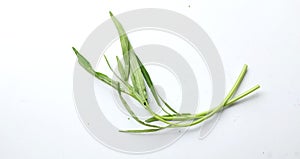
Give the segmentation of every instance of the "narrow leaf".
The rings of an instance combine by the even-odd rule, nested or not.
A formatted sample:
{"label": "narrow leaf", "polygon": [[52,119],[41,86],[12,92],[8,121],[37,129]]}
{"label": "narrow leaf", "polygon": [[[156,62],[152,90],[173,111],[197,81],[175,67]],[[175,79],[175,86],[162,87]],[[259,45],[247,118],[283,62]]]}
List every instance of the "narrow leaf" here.
{"label": "narrow leaf", "polygon": [[113,80],[106,75],[102,73],[98,72],[95,71],[92,67],[89,61],[83,56],[82,56],[76,48],[72,47],[72,48],[78,59],[79,64],[88,72],[94,76],[98,79],[111,86],[116,89],[117,89],[117,82]]}
{"label": "narrow leaf", "polygon": [[178,114],[171,106],[160,97],[155,88],[150,76],[148,72],[138,57],[137,55],[136,58],[138,60],[139,66],[143,75],[144,78],[147,84],[150,89],[152,94],[154,97],[156,102],[165,113],[169,114],[163,107],[160,102],[159,98],[161,99],[168,109],[169,109],[173,112],[177,114]]}
{"label": "narrow leaf", "polygon": [[146,87],[145,85],[143,76],[137,60],[135,53],[132,51],[130,55],[130,61],[131,77],[132,83],[135,89],[136,89],[140,96],[141,96],[145,99],[143,100],[147,100],[148,96],[147,97]]}
{"label": "narrow leaf", "polygon": [[144,100],[147,100],[148,97],[147,96],[146,88],[144,83],[143,76],[140,70],[138,62],[132,46],[131,45],[127,35],[123,27],[119,21],[115,18],[111,12],[110,13],[111,18],[115,25],[118,31],[120,39],[121,47],[122,47],[123,57],[125,65],[125,69],[126,77],[130,75],[133,86],[140,96],[144,98]]}
{"label": "narrow leaf", "polygon": [[155,132],[163,129],[143,129],[141,130],[119,130],[119,132],[132,133],[142,133]]}
{"label": "narrow leaf", "polygon": [[125,70],[126,76],[125,76],[126,81],[128,80],[130,72],[130,67],[129,52],[130,48],[129,46],[130,44],[128,38],[124,29],[120,23],[114,16],[111,11],[110,13],[109,11],[112,20],[114,23],[116,27],[118,32],[121,45],[123,56],[124,61],[125,65]]}
{"label": "narrow leaf", "polygon": [[139,123],[146,126],[151,127],[160,128],[160,127],[155,125],[149,124],[146,123],[140,120],[135,114],[127,103],[125,99],[123,97],[121,93],[120,86],[119,82],[117,85],[117,87],[118,93],[121,100],[121,101],[126,109],[133,118]]}
{"label": "narrow leaf", "polygon": [[126,81],[126,76],[125,71],[123,65],[117,55],[116,58],[118,66],[118,70],[120,74],[122,79]]}

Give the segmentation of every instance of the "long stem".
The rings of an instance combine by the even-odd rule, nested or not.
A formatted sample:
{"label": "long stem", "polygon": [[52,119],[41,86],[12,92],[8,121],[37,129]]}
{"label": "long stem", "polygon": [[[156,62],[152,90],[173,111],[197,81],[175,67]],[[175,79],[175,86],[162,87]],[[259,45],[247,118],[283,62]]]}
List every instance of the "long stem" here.
{"label": "long stem", "polygon": [[[196,114],[192,114],[188,113],[184,114],[176,114],[160,116],[165,120],[172,121],[177,121],[192,120],[201,118],[209,113],[210,113],[216,109],[217,108],[215,108]],[[224,107],[225,108],[229,107],[230,106],[240,99],[241,99],[251,93],[260,88],[260,87],[258,84],[250,89],[236,97],[228,101]],[[153,117],[148,119],[147,118],[146,122],[152,122],[157,121],[157,119]]]}
{"label": "long stem", "polygon": [[[241,83],[246,73],[247,69],[247,65],[244,65],[244,66],[237,80],[228,94],[225,98],[220,104],[220,105],[215,108],[211,110],[194,115],[192,116],[196,117],[198,117],[200,118],[196,120],[191,123],[183,124],[173,124],[175,123],[170,124],[167,126],[155,129],[135,130],[126,130],[122,132],[132,132],[136,133],[147,132],[151,132],[161,130],[167,128],[186,127],[195,125],[200,123],[203,121],[204,121],[212,116],[226,106],[228,106],[232,104],[238,100],[244,97],[258,89],[261,86],[257,85],[247,91],[236,97],[231,100],[230,99],[234,94],[237,90]],[[160,121],[162,121],[164,122],[165,120],[163,116],[155,116],[155,114],[153,118],[154,118]],[[183,121],[187,120],[191,120],[190,119],[191,116],[187,116],[182,118]]]}
{"label": "long stem", "polygon": [[214,109],[214,110],[203,117],[192,122],[193,123],[184,124],[183,127],[196,125],[196,124],[200,123],[205,120],[212,116],[221,109],[225,106],[228,101],[233,95],[237,90],[241,83],[241,82],[243,79],[247,71],[247,67],[246,63],[243,67],[243,68],[238,78],[232,88],[229,92],[228,94],[220,105]]}

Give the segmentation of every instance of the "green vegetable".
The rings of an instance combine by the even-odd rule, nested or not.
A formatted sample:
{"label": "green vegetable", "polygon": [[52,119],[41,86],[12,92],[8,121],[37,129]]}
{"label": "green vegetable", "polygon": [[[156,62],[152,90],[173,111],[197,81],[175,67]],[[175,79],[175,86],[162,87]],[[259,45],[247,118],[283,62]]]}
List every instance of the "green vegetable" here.
{"label": "green vegetable", "polygon": [[[100,80],[117,90],[120,100],[133,119],[139,123],[149,128],[138,130],[120,130],[120,132],[137,133],[146,133],[153,132],[169,128],[187,127],[195,125],[200,123],[211,117],[223,109],[228,108],[237,101],[243,98],[261,87],[257,85],[241,94],[233,97],[240,85],[247,71],[247,65],[244,66],[237,80],[228,94],[220,104],[216,107],[207,111],[195,114],[185,113],[180,113],[175,110],[164,100],[161,97],[156,90],[149,74],[146,68],[135,53],[127,35],[122,25],[114,16],[110,11],[110,16],[116,27],[119,35],[123,56],[123,58],[116,57],[118,68],[118,72],[115,72],[112,68],[106,56],[104,56],[108,66],[113,73],[117,77],[118,81],[113,80],[106,75],[99,72],[96,72],[86,58],[84,58],[73,46],[73,49],[78,59],[79,64],[88,72]],[[144,121],[138,118],[126,101],[123,97],[124,93],[130,96],[139,102],[144,109],[147,110],[152,117]],[[156,102],[165,114],[163,115],[156,114],[151,108],[148,101],[148,95],[146,89],[146,85],[147,85]],[[164,126],[160,126],[152,123],[159,122],[164,124]]]}

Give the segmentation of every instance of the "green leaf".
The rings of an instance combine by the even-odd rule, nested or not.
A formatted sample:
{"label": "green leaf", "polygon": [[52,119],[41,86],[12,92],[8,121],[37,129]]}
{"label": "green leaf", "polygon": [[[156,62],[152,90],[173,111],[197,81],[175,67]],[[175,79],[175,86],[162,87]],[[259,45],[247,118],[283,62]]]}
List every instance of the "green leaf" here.
{"label": "green leaf", "polygon": [[129,56],[130,44],[127,36],[125,31],[120,22],[116,19],[112,13],[113,12],[109,12],[110,16],[116,27],[118,32],[121,45],[122,49],[123,57],[125,65],[125,71],[126,75],[125,77],[126,81],[128,80],[130,72],[130,63]]}
{"label": "green leaf", "polygon": [[77,48],[72,47],[72,48],[78,59],[79,64],[90,73],[92,74],[96,73],[95,72],[91,65],[86,58],[81,55],[78,50],[75,49]]}
{"label": "green leaf", "polygon": [[79,64],[88,72],[94,76],[98,79],[111,86],[116,89],[117,89],[117,82],[113,80],[106,75],[102,73],[98,72],[95,71],[92,67],[89,61],[83,56],[82,56],[76,48],[72,47],[72,48],[78,59]]}
{"label": "green leaf", "polygon": [[126,81],[126,76],[125,71],[123,65],[119,59],[117,55],[116,58],[118,66],[118,70],[120,74],[122,79]]}
{"label": "green leaf", "polygon": [[119,76],[113,69],[110,64],[106,56],[104,55],[105,60],[109,68],[118,79],[122,81],[122,78],[120,77]]}
{"label": "green leaf", "polygon": [[166,107],[174,113],[176,114],[180,114],[172,108],[163,98],[162,100],[162,97],[158,94],[159,97]]}
{"label": "green leaf", "polygon": [[[155,100],[157,103],[165,113],[169,114],[162,106],[159,99],[159,96],[156,91],[153,84],[151,79],[147,71],[136,54],[135,53],[133,49],[126,33],[120,22],[115,18],[111,12],[110,13],[111,17],[117,29],[120,36],[120,40],[122,48],[123,53],[123,57],[124,55],[129,56],[129,59],[125,59],[125,57],[124,58],[125,63],[126,65],[126,60],[129,60],[130,65],[131,79],[133,86],[138,93],[143,97],[146,99],[148,98],[147,95],[146,88],[144,84],[144,79],[150,89],[153,96],[154,96]],[[169,108],[172,112],[177,113],[174,109],[172,109],[164,100],[163,102],[167,108]]]}
{"label": "green leaf", "polygon": [[146,126],[151,127],[160,128],[160,127],[155,125],[149,124],[146,123],[140,120],[135,114],[127,103],[125,99],[123,97],[121,93],[120,86],[119,82],[117,85],[117,87],[118,93],[121,100],[121,101],[126,109],[133,118],[139,123]]}
{"label": "green leaf", "polygon": [[147,100],[148,98],[146,90],[146,86],[145,85],[143,76],[141,70],[137,61],[137,59],[135,54],[132,50],[132,53],[130,55],[130,59],[131,79],[133,86],[141,97],[144,99],[142,100]]}
{"label": "green leaf", "polygon": [[143,76],[140,70],[138,62],[136,58],[136,55],[131,45],[127,35],[123,27],[119,21],[115,18],[111,12],[110,13],[111,18],[115,25],[118,31],[123,54],[123,60],[124,58],[126,76],[125,77],[129,76],[131,77],[131,81],[133,85],[134,88],[143,99],[143,100],[147,100],[148,97],[147,96],[146,88],[144,82]]}
{"label": "green leaf", "polygon": [[138,62],[140,68],[143,76],[147,84],[150,89],[152,94],[154,97],[156,102],[165,113],[169,114],[162,106],[160,102],[159,98],[161,99],[168,109],[177,114],[178,114],[171,106],[160,97],[156,90],[149,74],[145,67],[142,63],[138,57],[137,55],[136,58]]}
{"label": "green leaf", "polygon": [[119,132],[132,133],[142,133],[155,132],[163,129],[143,129],[141,130],[119,130]]}

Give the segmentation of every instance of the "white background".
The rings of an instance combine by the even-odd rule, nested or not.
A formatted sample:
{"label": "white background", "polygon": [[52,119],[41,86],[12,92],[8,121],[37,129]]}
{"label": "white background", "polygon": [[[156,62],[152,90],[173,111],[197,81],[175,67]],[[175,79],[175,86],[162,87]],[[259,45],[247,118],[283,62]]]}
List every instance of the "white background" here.
{"label": "white background", "polygon": [[[143,1],[137,0],[67,1],[22,1],[13,0],[0,2],[0,120],[0,158],[7,159],[55,159],[143,158],[208,158],[212,159],[223,158],[277,158],[300,158],[300,64],[300,1],[296,0],[189,0],[159,0]],[[197,134],[192,133],[188,134],[166,149],[142,156],[119,153],[109,149],[95,141],[84,129],[77,115],[74,105],[72,91],[72,79],[75,57],[71,49],[71,45],[79,48],[91,31],[108,18],[108,11],[112,10],[115,14],[146,7],[163,8],[175,11],[190,17],[200,25],[209,35],[215,44],[224,63],[227,87],[230,87],[244,62],[249,65],[249,72],[241,88],[243,90],[257,83],[261,84],[262,88],[258,93],[239,105],[225,111],[213,132],[204,140],[197,140]]]}

